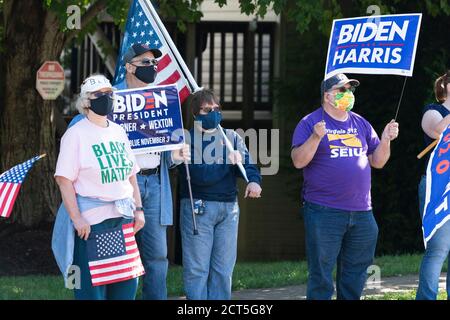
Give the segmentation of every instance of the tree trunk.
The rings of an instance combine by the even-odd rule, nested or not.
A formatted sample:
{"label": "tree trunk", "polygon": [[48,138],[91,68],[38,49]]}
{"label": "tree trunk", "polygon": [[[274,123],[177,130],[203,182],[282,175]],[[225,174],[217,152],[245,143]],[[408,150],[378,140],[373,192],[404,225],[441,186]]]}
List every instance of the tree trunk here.
{"label": "tree trunk", "polygon": [[17,0],[7,0],[4,4],[5,44],[6,51],[4,55],[6,79],[5,95],[2,119],[0,124],[1,140],[1,172],[36,155],[46,153],[48,156],[38,161],[28,174],[22,185],[20,192],[11,215],[10,221],[25,227],[35,227],[41,222],[51,220],[54,216],[60,196],[53,176],[55,168],[56,157],[55,142],[55,124],[53,118],[55,104],[51,101],[44,101],[35,88],[36,72],[45,60],[59,60],[64,44],[64,34],[61,30],[56,15],[46,10],[41,1]]}

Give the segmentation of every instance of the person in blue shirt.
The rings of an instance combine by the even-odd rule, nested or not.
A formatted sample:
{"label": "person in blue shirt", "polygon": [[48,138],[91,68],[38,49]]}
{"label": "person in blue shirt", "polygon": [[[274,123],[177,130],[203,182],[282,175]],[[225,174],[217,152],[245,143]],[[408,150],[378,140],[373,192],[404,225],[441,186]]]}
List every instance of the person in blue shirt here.
{"label": "person in blue shirt", "polygon": [[185,166],[179,166],[180,178],[181,217],[180,221],[182,240],[183,272],[184,287],[187,299],[194,300],[224,300],[231,299],[231,281],[237,254],[237,240],[239,215],[237,180],[242,175],[237,165],[238,161],[242,163],[249,181],[245,191],[245,197],[259,198],[261,194],[261,176],[256,165],[252,164],[251,158],[242,138],[234,131],[228,130],[224,131],[236,151],[228,152],[223,136],[217,128],[221,120],[221,114],[218,99],[211,90],[204,89],[193,94],[190,106],[195,120],[194,128],[186,136],[186,140],[191,146],[192,161],[188,166],[190,174],[193,198],[194,198],[198,234],[194,235],[193,219],[189,191],[186,178],[187,174]]}
{"label": "person in blue shirt", "polygon": [[[421,264],[419,276],[419,284],[416,296],[416,300],[436,300],[438,292],[439,279],[444,261],[448,257],[450,250],[450,223],[446,222],[433,236],[428,242],[423,259]],[[450,125],[450,70],[436,79],[434,90],[436,99],[438,103],[433,103],[426,106],[423,110],[423,115],[421,125],[424,132],[424,140],[426,147],[441,136],[442,132]],[[421,178],[418,189],[419,197],[419,210],[421,218],[423,219],[425,202],[426,184],[426,177],[424,173]],[[450,277],[447,275],[447,296],[450,300]]]}
{"label": "person in blue shirt", "polygon": [[[142,170],[136,174],[142,201],[142,208],[144,212],[146,225],[136,236],[137,242],[146,274],[143,278],[142,299],[147,300],[167,300],[167,286],[166,282],[168,269],[167,248],[167,226],[173,225],[173,214],[172,195],[168,170],[190,159],[189,146],[185,145],[182,149],[162,152],[150,152],[145,154],[135,155],[138,165]],[[124,60],[126,71],[125,79],[114,86],[116,90],[139,88],[151,85],[156,80],[158,60],[162,55],[161,50],[138,43],[131,46],[124,55]],[[83,117],[79,115],[73,119],[69,127]]]}

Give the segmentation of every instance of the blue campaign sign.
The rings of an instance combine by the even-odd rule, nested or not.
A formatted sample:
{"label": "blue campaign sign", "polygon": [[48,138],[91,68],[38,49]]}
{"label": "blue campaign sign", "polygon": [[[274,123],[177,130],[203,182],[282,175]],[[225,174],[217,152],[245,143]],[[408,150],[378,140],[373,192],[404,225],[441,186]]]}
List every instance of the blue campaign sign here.
{"label": "blue campaign sign", "polygon": [[363,17],[334,20],[330,37],[325,74],[326,79],[338,73],[389,74],[407,76],[412,76],[422,14],[402,14],[398,15],[388,15]]}
{"label": "blue campaign sign", "polygon": [[422,220],[422,225],[425,248],[427,243],[439,228],[450,219],[449,199],[450,195],[450,126],[443,133],[438,143],[429,160],[427,168],[426,189],[424,213]]}
{"label": "blue campaign sign", "polygon": [[109,115],[109,119],[122,126],[126,131],[133,150],[137,154],[178,149],[184,144],[184,135],[180,103],[177,87],[176,85],[166,85],[164,86],[157,86],[134,89],[119,90],[114,92],[115,95],[113,113]]}

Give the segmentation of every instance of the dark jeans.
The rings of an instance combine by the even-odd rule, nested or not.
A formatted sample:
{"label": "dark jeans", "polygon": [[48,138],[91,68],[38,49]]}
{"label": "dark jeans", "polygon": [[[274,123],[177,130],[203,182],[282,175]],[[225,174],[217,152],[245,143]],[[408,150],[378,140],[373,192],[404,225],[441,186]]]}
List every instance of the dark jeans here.
{"label": "dark jeans", "polygon": [[308,266],[307,299],[316,300],[330,300],[334,292],[332,273],[337,263],[336,285],[337,289],[337,299],[353,300],[360,299],[367,277],[367,268],[373,263],[378,233],[378,227],[373,215],[372,211],[345,211],[307,202],[304,203],[304,212],[306,247]]}

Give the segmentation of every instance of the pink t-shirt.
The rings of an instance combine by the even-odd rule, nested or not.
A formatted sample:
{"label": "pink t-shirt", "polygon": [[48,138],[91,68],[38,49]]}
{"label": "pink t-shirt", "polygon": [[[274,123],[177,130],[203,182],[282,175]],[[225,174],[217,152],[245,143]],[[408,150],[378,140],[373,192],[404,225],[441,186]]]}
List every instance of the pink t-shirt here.
{"label": "pink t-shirt", "polygon": [[[127,135],[122,127],[110,121],[108,127],[104,128],[97,125],[85,118],[68,129],[62,137],[59,156],[57,162],[55,176],[62,176],[72,181],[76,193],[85,197],[97,198],[106,201],[113,201],[126,198],[133,198],[133,188],[129,180],[130,176],[136,174],[139,170],[135,157],[131,149]],[[113,204],[110,204],[83,212],[83,216],[91,225],[99,223],[107,219],[121,216]]]}

